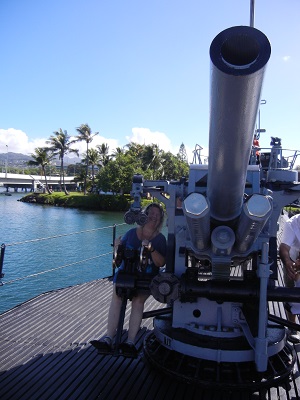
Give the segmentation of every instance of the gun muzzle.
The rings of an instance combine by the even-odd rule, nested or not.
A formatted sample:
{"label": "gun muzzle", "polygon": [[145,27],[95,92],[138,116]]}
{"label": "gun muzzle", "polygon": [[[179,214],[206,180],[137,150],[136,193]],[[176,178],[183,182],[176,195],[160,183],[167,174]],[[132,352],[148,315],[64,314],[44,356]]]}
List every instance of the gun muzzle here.
{"label": "gun muzzle", "polygon": [[247,170],[252,145],[256,119],[260,101],[264,72],[271,53],[270,43],[265,35],[255,28],[244,26],[228,28],[216,36],[210,47],[211,67],[210,125],[209,132],[209,153],[207,195],[209,201],[211,217],[217,221],[230,223],[240,215],[243,201]]}

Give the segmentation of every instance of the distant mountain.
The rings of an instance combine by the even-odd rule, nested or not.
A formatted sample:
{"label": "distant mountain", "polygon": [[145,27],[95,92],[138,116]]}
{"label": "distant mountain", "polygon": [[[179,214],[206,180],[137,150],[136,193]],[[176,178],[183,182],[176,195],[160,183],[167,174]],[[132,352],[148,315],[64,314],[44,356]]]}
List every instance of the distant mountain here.
{"label": "distant mountain", "polygon": [[[5,165],[6,161],[8,161],[9,166],[15,166],[26,165],[27,162],[32,159],[32,158],[33,157],[19,153],[9,152],[7,153],[0,153],[0,165]],[[81,158],[75,157],[76,158],[71,158],[67,156],[65,157],[64,158],[64,162],[65,166],[71,164],[81,163]],[[59,165],[60,163],[58,159],[58,157],[56,160],[56,164]]]}
{"label": "distant mountain", "polygon": [[8,164],[11,165],[17,166],[26,164],[31,158],[30,156],[19,153],[7,152],[9,153],[0,153],[0,164],[2,165],[6,163],[8,160]]}

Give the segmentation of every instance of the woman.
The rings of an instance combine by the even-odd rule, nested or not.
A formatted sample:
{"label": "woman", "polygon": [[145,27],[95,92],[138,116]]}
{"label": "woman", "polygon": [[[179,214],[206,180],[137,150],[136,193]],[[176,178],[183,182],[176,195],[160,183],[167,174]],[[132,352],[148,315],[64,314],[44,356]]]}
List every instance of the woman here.
{"label": "woman", "polygon": [[[145,212],[147,216],[147,221],[145,225],[130,229],[122,238],[116,239],[114,244],[116,249],[121,244],[128,249],[133,249],[139,252],[143,246],[148,247],[150,255],[146,266],[143,270],[143,272],[135,271],[138,274],[147,274],[149,277],[154,276],[159,272],[159,268],[165,266],[166,248],[166,237],[160,232],[163,222],[164,216],[164,212],[161,206],[157,203],[153,203],[146,207]],[[142,319],[145,301],[149,296],[149,292],[138,290],[132,300],[132,307],[129,321],[128,338],[126,342],[120,345],[120,349],[123,354],[129,354],[133,356],[137,356],[137,350],[134,344],[135,338],[140,326]],[[112,351],[112,342],[117,330],[122,302],[122,298],[117,295],[116,290],[116,281],[117,273],[114,278],[114,282],[112,298],[108,316],[107,330],[105,336],[98,341],[96,340],[91,341],[91,344],[99,350],[108,353]],[[124,261],[119,269],[124,269]]]}

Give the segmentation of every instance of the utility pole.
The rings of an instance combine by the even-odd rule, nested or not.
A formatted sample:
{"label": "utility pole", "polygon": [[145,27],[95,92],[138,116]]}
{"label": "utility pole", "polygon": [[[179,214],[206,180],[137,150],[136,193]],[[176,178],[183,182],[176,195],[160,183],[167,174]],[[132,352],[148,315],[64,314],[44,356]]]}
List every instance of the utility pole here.
{"label": "utility pole", "polygon": [[7,180],[7,176],[8,162],[8,145],[6,145],[7,153],[6,159],[5,172],[5,177]]}

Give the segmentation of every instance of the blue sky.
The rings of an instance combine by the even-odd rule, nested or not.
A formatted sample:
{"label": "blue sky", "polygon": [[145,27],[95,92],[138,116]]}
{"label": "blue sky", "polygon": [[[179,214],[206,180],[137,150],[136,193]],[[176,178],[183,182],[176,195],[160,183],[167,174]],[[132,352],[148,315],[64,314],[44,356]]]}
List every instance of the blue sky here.
{"label": "blue sky", "polygon": [[[187,148],[190,163],[192,150],[197,143],[206,150],[208,144],[210,68],[209,49],[212,40],[221,31],[234,25],[249,25],[250,0],[218,0],[212,1],[182,0],[0,0],[0,13],[1,60],[0,69],[0,153],[11,151],[29,154],[38,146],[44,145],[45,140],[57,129],[67,130],[70,135],[76,135],[76,127],[83,123],[88,123],[94,132],[100,132],[91,145],[107,143],[111,151],[132,141],[143,143],[156,143],[165,150],[170,150],[176,154],[182,141]],[[271,42],[272,52],[265,76],[262,98],[268,102],[261,107],[261,127],[268,131],[261,136],[260,145],[268,148],[271,136],[281,136],[283,148],[299,149],[300,57],[299,47],[300,29],[300,0],[255,0],[255,27],[265,33]]]}

